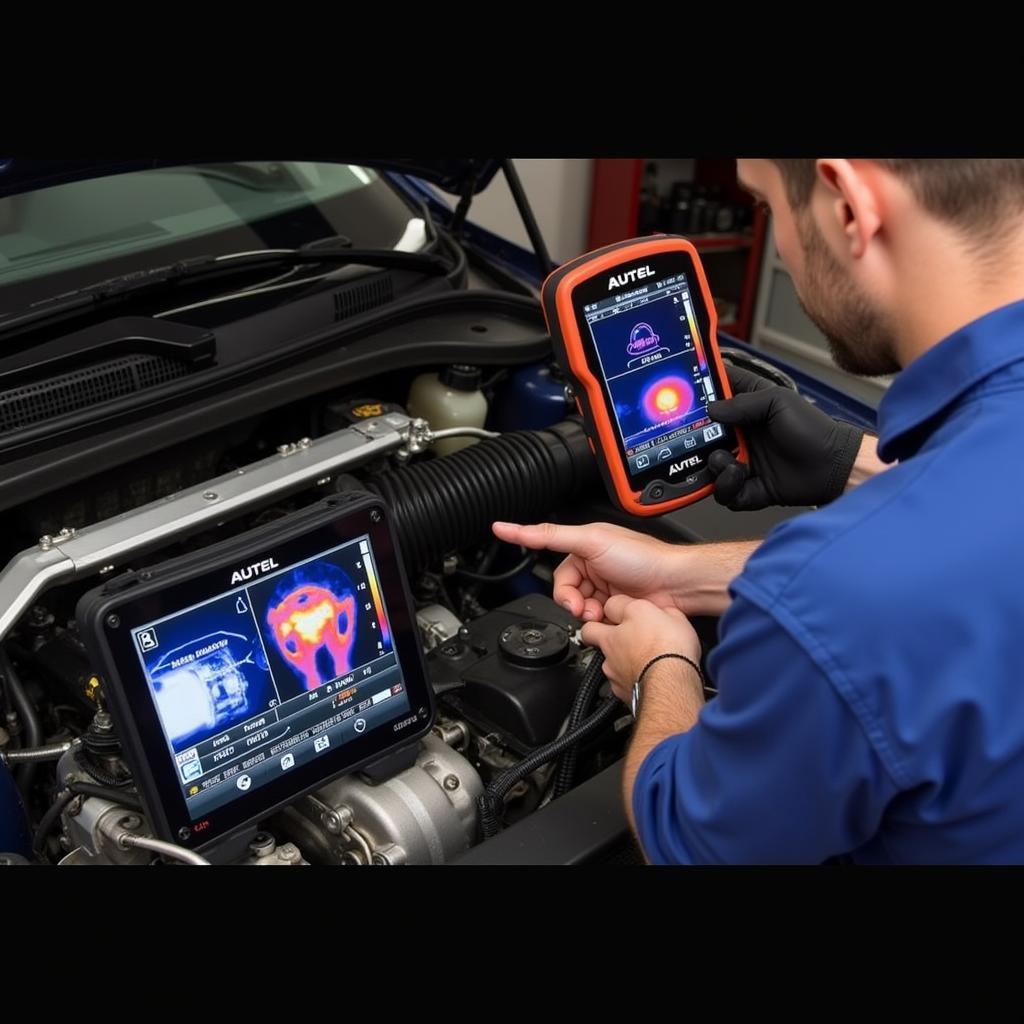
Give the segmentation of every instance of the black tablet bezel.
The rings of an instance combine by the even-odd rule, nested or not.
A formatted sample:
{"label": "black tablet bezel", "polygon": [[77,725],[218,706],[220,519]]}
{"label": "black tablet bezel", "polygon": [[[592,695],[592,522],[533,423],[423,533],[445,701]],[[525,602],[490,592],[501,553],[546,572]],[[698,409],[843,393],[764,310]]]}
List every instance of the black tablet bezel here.
{"label": "black tablet bezel", "polygon": [[[116,580],[83,596],[78,609],[85,640],[102,665],[103,689],[152,825],[159,836],[193,849],[207,848],[337,777],[351,772],[426,734],[433,723],[434,705],[422,655],[414,608],[388,509],[379,498],[368,496],[355,502],[333,499],[314,509],[203,551],[200,565],[194,555]],[[369,538],[409,705],[385,722],[237,798],[196,822],[189,813],[174,761],[132,637],[132,630],[234,589],[230,574],[239,567],[272,558],[282,569],[365,535]]]}

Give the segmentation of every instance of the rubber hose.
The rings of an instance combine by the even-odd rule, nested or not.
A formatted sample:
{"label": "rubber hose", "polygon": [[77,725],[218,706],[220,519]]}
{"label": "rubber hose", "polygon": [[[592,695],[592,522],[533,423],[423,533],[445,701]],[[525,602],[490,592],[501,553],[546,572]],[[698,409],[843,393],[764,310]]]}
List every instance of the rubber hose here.
{"label": "rubber hose", "polygon": [[[603,670],[604,656],[599,652],[595,652],[585,672],[570,711],[566,731],[573,731],[585,717],[605,680]],[[579,745],[575,745],[561,756],[556,774],[552,799],[557,799],[571,788],[575,775],[578,758]]]}
{"label": "rubber hose", "polygon": [[[5,677],[9,694],[21,720],[24,730],[24,748],[37,748],[42,745],[43,737],[38,717],[12,664],[5,650],[0,646],[0,669]],[[36,772],[36,763],[31,761],[22,764],[13,770],[14,777],[23,792],[27,793]]]}
{"label": "rubber hose", "polygon": [[544,517],[597,479],[597,466],[579,421],[568,420],[547,430],[509,433],[471,446],[454,453],[381,474],[367,485],[389,503],[393,512],[406,566],[410,573],[418,573],[447,554],[488,537],[492,521],[503,519],[528,522]]}
{"label": "rubber hose", "polygon": [[133,811],[144,812],[142,803],[138,796],[131,794],[119,789],[114,789],[81,781],[72,781],[67,787],[73,794],[99,798]]}
{"label": "rubber hose", "polygon": [[488,786],[477,802],[483,838],[489,838],[497,834],[501,826],[500,820],[504,796],[514,785],[573,745],[580,742],[622,713],[622,704],[615,698],[608,699],[589,717],[571,732],[567,732],[554,741],[534,751],[519,763],[504,772]]}
{"label": "rubber hose", "polygon": [[35,858],[45,863],[44,849],[47,837],[59,819],[64,808],[74,799],[76,794],[69,789],[65,789],[57,797],[55,801],[44,814],[37,827],[32,844],[32,851]]}

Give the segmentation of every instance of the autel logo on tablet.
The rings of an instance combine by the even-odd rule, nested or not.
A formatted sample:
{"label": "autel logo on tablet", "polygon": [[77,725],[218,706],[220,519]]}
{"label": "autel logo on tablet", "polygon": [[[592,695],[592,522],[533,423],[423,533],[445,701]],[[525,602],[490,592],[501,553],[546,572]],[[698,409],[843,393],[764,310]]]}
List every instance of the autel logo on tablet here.
{"label": "autel logo on tablet", "polygon": [[278,564],[272,557],[232,572],[231,583],[235,584],[247,581],[263,573],[279,568]]}

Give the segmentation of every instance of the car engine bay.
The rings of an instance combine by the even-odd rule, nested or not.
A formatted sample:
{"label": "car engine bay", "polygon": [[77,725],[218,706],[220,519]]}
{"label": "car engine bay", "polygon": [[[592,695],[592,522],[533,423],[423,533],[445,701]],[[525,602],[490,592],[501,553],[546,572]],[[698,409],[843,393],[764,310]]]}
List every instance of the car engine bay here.
{"label": "car engine bay", "polygon": [[[637,522],[609,502],[571,389],[558,369],[534,290],[418,209],[432,239],[434,267],[417,257],[360,249],[377,266],[294,280],[287,298],[255,286],[209,300],[198,284],[180,287],[179,309],[156,313],[147,297],[130,316],[89,313],[81,330],[54,335],[51,323],[12,326],[0,367],[0,684],[0,864],[374,866],[462,863],[642,863],[622,808],[619,765],[631,733],[632,714],[610,694],[598,652],[580,642],[581,623],[549,597],[558,555],[510,547],[492,537],[492,521],[612,522],[635,527]],[[257,592],[264,604],[245,631],[192,629],[189,652],[154,631],[206,604],[248,615]],[[647,533],[682,544],[707,539],[696,511],[646,521]],[[163,580],[178,603],[156,594],[138,602],[137,621],[104,605]],[[207,784],[229,794],[212,811],[209,842],[203,816],[181,817]],[[792,388],[792,379],[736,349],[721,353]],[[706,649],[714,643],[717,620],[694,620]],[[372,518],[346,531],[337,525],[356,507]],[[294,554],[286,561],[260,538],[286,539]],[[370,629],[380,636],[370,654],[353,654]],[[335,260],[352,242],[327,237]],[[318,578],[295,569],[312,559],[323,569]],[[276,679],[274,696],[256,696],[266,677]],[[373,724],[376,705],[399,709]],[[330,700],[330,719],[312,707]]]}
{"label": "car engine bay", "polygon": [[[229,862],[259,864],[388,864],[449,862],[485,838],[479,803],[488,786],[580,722],[599,699],[600,671],[587,673],[594,653],[580,646],[577,621],[548,598],[553,560],[506,548],[489,537],[494,518],[544,519],[583,497],[600,502],[587,440],[550,365],[530,365],[531,383],[546,393],[534,402],[552,422],[542,429],[501,432],[455,426],[434,431],[382,391],[324,403],[316,432],[274,446],[272,455],[246,464],[239,453],[266,445],[221,446],[188,467],[170,465],[164,452],[159,469],[145,480],[108,480],[77,504],[55,500],[26,524],[40,539],[13,557],[0,578],[3,611],[5,702],[0,746],[14,782],[7,785],[5,820],[21,822],[22,837],[4,836],[5,856],[17,858],[30,831],[36,858],[59,863],[141,863],[168,852],[132,843],[152,831],[104,695],[104,681],[75,618],[75,602],[88,587],[164,557],[201,554],[242,530],[288,519],[330,493],[371,492],[391,509],[412,591],[417,629],[437,705],[431,729],[403,764],[381,778],[349,773],[282,808],[232,847]],[[631,719],[620,704],[617,712],[576,748],[505,780],[491,832],[523,819],[620,758]],[[490,390],[492,411],[518,404],[501,372]],[[471,443],[445,456],[430,452],[432,446],[454,435]],[[155,499],[121,511],[117,496],[125,503],[156,494]],[[98,509],[116,511],[109,518],[88,522]],[[206,473],[205,479],[179,490],[174,486]]]}

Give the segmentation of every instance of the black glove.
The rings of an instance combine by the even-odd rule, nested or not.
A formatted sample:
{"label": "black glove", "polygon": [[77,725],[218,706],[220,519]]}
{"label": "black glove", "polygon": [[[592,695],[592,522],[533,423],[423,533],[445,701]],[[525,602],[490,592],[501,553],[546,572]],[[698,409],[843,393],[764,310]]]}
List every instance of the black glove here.
{"label": "black glove", "polygon": [[707,410],[713,420],[742,429],[749,449],[749,470],[724,449],[713,452],[707,465],[716,478],[714,493],[717,502],[737,511],[755,510],[774,505],[824,505],[843,493],[865,432],[854,425],[833,419],[792,390],[771,383],[759,375],[730,365],[726,369],[735,397],[710,403]]}

